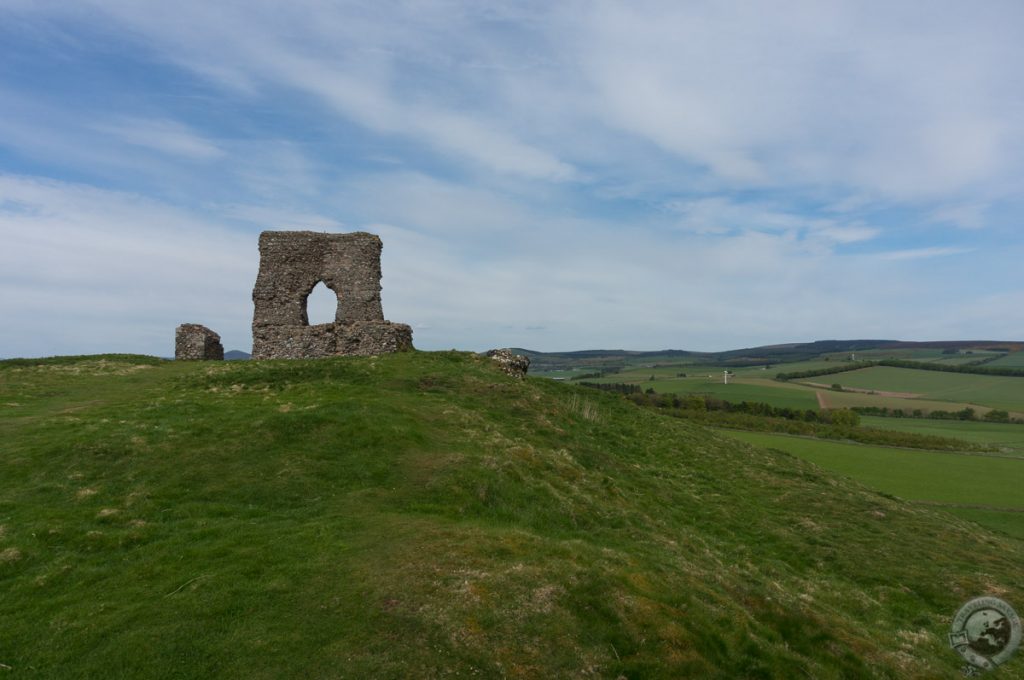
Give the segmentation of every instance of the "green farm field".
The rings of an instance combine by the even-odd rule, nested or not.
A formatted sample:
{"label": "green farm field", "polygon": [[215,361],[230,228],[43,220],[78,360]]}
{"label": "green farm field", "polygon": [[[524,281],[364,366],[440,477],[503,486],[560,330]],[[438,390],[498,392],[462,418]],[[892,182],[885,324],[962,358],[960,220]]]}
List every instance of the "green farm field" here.
{"label": "green farm field", "polygon": [[942,506],[955,514],[967,509],[974,514],[968,519],[1024,539],[1024,460],[1006,457],[945,453],[852,444],[773,434],[721,430],[724,434],[745,442],[785,451],[829,470],[852,478],[873,489],[909,500],[925,502]]}
{"label": "green farm field", "polygon": [[[869,360],[896,359],[922,361],[933,361],[944,356],[941,349],[933,348],[880,348],[861,350],[854,353],[857,360]],[[846,362],[850,357],[850,353],[834,353],[829,356],[834,360]]]}
{"label": "green farm field", "polygon": [[768,377],[774,378],[779,372],[794,372],[818,370],[822,370],[847,363],[847,358],[838,358],[836,359],[827,361],[823,359],[818,359],[796,362],[773,364],[768,371]]}
{"label": "green farm field", "polygon": [[652,375],[657,380],[674,378],[680,373],[690,374],[694,371],[693,366],[684,364],[674,364],[670,365],[648,366],[639,366],[627,368],[615,373],[610,373],[599,379],[587,379],[596,382],[604,382],[634,384],[648,381]]}
{"label": "green farm field", "polygon": [[996,367],[1024,368],[1024,351],[1020,351],[1016,352],[1010,353],[1003,357],[985,365]]}
{"label": "green farm field", "polygon": [[882,366],[874,366],[868,368],[836,374],[817,376],[809,382],[828,384],[837,383],[845,387],[892,392],[912,393],[919,395],[919,399],[973,404],[1012,411],[1024,411],[1024,378],[939,372]]}
{"label": "green farm field", "polygon": [[[635,384],[644,390],[653,389],[658,393],[683,395],[690,394],[710,395],[726,401],[737,403],[745,401],[767,403],[777,407],[818,410],[818,403],[814,389],[802,385],[776,382],[768,377],[774,375],[774,370],[767,371],[761,367],[729,368],[733,374],[728,385],[723,383],[723,367],[703,365],[675,365],[673,366],[639,367],[622,371],[599,378],[588,379],[589,382]],[[828,362],[800,362],[801,365],[828,365]],[[683,372],[687,377],[678,377]],[[787,368],[795,364],[784,364]]]}
{"label": "green farm field", "polygon": [[652,388],[657,392],[664,394],[673,393],[681,396],[685,394],[700,394],[713,396],[726,401],[737,403],[745,401],[752,402],[763,402],[779,407],[808,410],[817,410],[818,405],[814,392],[806,390],[751,384],[739,381],[723,384],[721,380],[695,379],[688,378],[640,383],[643,389]]}
{"label": "green farm field", "polygon": [[1004,354],[1000,352],[974,352],[970,354],[941,355],[932,359],[928,359],[927,362],[934,363],[956,365],[960,365],[967,364],[989,358],[996,357],[1000,357]]}
{"label": "green farm field", "polygon": [[889,418],[873,416],[862,416],[861,425],[875,428],[955,438],[973,442],[994,444],[1013,452],[1024,455],[1024,425],[972,421],[919,419],[915,418]]}
{"label": "green farm field", "polygon": [[563,380],[571,380],[586,372],[580,369],[562,369],[560,370],[533,371],[529,372],[532,376]]}
{"label": "green farm field", "polygon": [[688,377],[721,382],[723,371],[728,370],[738,379],[754,378],[763,379],[772,379],[779,371],[794,371],[817,370],[827,368],[835,364],[831,362],[820,360],[772,364],[763,364],[752,366],[729,366],[714,364],[680,363],[632,366],[591,381],[598,382],[635,384],[650,383],[652,375],[656,381],[678,378],[681,373]]}

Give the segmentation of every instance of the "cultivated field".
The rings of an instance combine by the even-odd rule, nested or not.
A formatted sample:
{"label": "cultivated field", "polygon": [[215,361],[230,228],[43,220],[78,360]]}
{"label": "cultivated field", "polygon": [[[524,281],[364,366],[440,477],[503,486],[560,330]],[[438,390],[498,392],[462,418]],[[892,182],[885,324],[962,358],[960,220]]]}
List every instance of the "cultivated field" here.
{"label": "cultivated field", "polygon": [[[664,394],[707,394],[729,402],[761,402],[796,409],[880,407],[923,415],[933,411],[960,412],[970,408],[979,420],[861,417],[861,426],[919,435],[930,435],[961,440],[965,451],[980,443],[995,447],[993,455],[963,454],[894,448],[756,432],[726,431],[730,437],[782,450],[859,481],[871,488],[919,503],[938,506],[958,516],[1018,538],[1024,538],[1024,425],[987,422],[982,419],[993,409],[1007,410],[1012,417],[1024,417],[1024,378],[945,372],[878,366],[784,382],[773,379],[777,373],[822,370],[848,363],[852,353],[836,352],[795,362],[741,366],[715,365],[680,362],[630,366],[591,381],[632,384]],[[939,348],[857,350],[856,360],[900,359],[960,365],[998,354],[990,351],[965,349],[951,354]],[[988,363],[992,366],[1024,366],[1024,352],[1014,352]],[[723,384],[722,373],[730,370],[729,385]],[[834,383],[847,388],[842,391],[830,389]]]}
{"label": "cultivated field", "polygon": [[[879,394],[873,394],[845,391],[841,392],[818,387],[817,392],[827,408],[882,407],[893,409],[901,409],[909,413],[919,409],[925,414],[932,411],[960,411],[967,408],[973,409],[978,417],[982,417],[992,409],[987,407],[965,402],[943,401],[915,398],[909,398]],[[1020,418],[1024,413],[1012,412]]]}
{"label": "cultivated field", "polygon": [[[875,360],[892,359],[909,360],[933,363],[944,363],[959,364],[982,360],[986,358],[1003,354],[1004,353],[982,350],[967,350],[954,353],[948,353],[941,348],[916,348],[910,349],[888,348],[860,350],[854,353],[857,360]],[[845,361],[850,357],[850,353],[836,353],[829,356],[834,360]]]}
{"label": "cultivated field", "polygon": [[[780,407],[804,409],[870,407],[885,407],[909,412],[956,411],[972,408],[980,418],[993,409],[1007,410],[1015,417],[1024,417],[1024,378],[967,374],[877,366],[864,369],[783,382],[773,379],[779,373],[821,370],[843,364],[850,356],[837,354],[827,360],[820,358],[796,362],[742,366],[695,364],[686,360],[658,363],[640,363],[598,376],[584,368],[545,373],[547,377],[602,383],[619,383],[636,385],[643,390],[652,389],[659,393],[704,394],[732,402],[757,401]],[[944,355],[940,349],[919,349],[915,350],[882,350],[859,352],[856,358],[913,358],[935,362],[962,363],[991,353]],[[835,383],[861,392],[830,390]],[[723,373],[730,370],[729,385],[723,385]]]}
{"label": "cultivated field", "polygon": [[810,461],[828,470],[848,476],[874,489],[910,500],[943,506],[949,511],[990,527],[1024,539],[1024,459],[973,454],[945,453],[860,445],[756,432],[722,431],[733,438],[762,446],[782,450]]}
{"label": "cultivated field", "polygon": [[1003,357],[987,364],[988,366],[1001,367],[1019,367],[1024,368],[1024,351],[1018,351],[1016,352],[1010,353]]}
{"label": "cultivated field", "polygon": [[810,380],[816,383],[830,384],[837,383],[845,387],[891,392],[911,393],[922,399],[960,403],[966,403],[1012,411],[1024,411],[1024,378],[930,371],[882,366],[873,367],[831,375],[816,376]]}
{"label": "cultivated field", "polygon": [[863,425],[876,428],[949,437],[970,441],[997,445],[1005,449],[1007,453],[1016,453],[1024,456],[1024,425],[968,421],[873,417],[867,415],[861,419]]}
{"label": "cultivated field", "polygon": [[730,380],[730,384],[724,384],[719,376],[716,380],[704,378],[685,378],[640,383],[644,389],[653,388],[657,393],[694,394],[710,395],[729,402],[763,402],[779,407],[807,410],[815,410],[819,407],[815,395],[811,391],[749,383],[742,380]]}

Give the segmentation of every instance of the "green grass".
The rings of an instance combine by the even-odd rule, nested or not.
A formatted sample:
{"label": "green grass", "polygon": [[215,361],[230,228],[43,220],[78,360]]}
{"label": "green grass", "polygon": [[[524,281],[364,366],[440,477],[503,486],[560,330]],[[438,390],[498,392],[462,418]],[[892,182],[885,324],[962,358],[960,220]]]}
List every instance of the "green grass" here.
{"label": "green grass", "polygon": [[826,369],[841,363],[845,363],[845,359],[827,361],[823,359],[812,359],[798,362],[778,363],[771,364],[771,367],[767,369],[767,377],[773,378],[778,372],[794,372]]}
{"label": "green grass", "polygon": [[1024,541],[1024,519],[1020,512],[1016,513],[996,510],[972,508],[951,507],[946,510],[953,514],[988,528],[994,529]]}
{"label": "green grass", "polygon": [[1024,454],[1024,426],[983,422],[922,419],[910,418],[892,418],[863,416],[860,423],[869,427],[955,438],[975,442],[998,445],[1014,452]]}
{"label": "green grass", "polygon": [[732,382],[726,385],[719,378],[717,381],[697,378],[687,378],[640,383],[643,389],[652,388],[658,393],[693,394],[706,394],[731,402],[738,403],[743,401],[768,403],[774,406],[808,410],[817,410],[818,404],[813,392],[790,388]]}
{"label": "green grass", "polygon": [[817,376],[810,381],[825,384],[838,383],[846,387],[884,391],[914,393],[926,400],[969,403],[1013,411],[1024,411],[1024,378],[951,373],[878,366],[838,374]]}
{"label": "green grass", "polygon": [[[1024,528],[1024,460],[975,454],[956,454],[860,445],[765,433],[730,431],[729,435],[742,441],[785,451],[832,471],[851,477],[871,488],[910,500],[924,501],[952,506],[984,506],[985,513],[978,512],[971,518],[996,529],[1005,530],[1009,525],[1011,534],[1020,536]],[[997,521],[983,522],[994,517]]]}
{"label": "green grass", "polygon": [[656,366],[646,365],[628,367],[614,373],[610,373],[602,378],[596,380],[605,382],[636,383],[647,381],[652,375],[659,379],[675,378],[680,373],[692,372],[694,368],[691,364],[675,363],[670,365],[660,365]]}
{"label": "green grass", "polygon": [[[813,390],[801,386],[774,382],[767,379],[766,372],[758,368],[729,369],[735,373],[728,385],[723,383],[722,367],[696,366],[674,366],[625,371],[600,378],[588,379],[588,382],[637,384],[642,390],[653,389],[660,394],[674,393],[681,396],[687,394],[705,394],[736,403],[744,401],[769,403],[773,406],[807,410],[817,410],[818,404]],[[676,377],[679,372],[686,373],[686,377]],[[652,375],[657,379],[649,380]]]}
{"label": "green grass", "polygon": [[1015,352],[1012,352],[1001,358],[986,364],[987,366],[998,367],[1024,367],[1024,351],[1019,351]]}
{"label": "green grass", "polygon": [[571,380],[586,372],[580,369],[566,369],[564,370],[556,370],[530,371],[530,375],[536,377],[541,377],[555,379],[564,379]]}
{"label": "green grass", "polygon": [[[951,356],[943,354],[942,348],[878,348],[855,351],[856,360],[899,359],[921,361],[931,361]],[[835,353],[831,355],[834,360],[847,361],[851,353],[845,353]]]}
{"label": "green grass", "polygon": [[927,359],[927,363],[933,363],[957,365],[967,364],[991,357],[1001,357],[1003,353],[993,352],[976,351],[971,354],[963,354],[943,355],[936,357]]}
{"label": "green grass", "polygon": [[439,677],[956,678],[961,663],[945,642],[950,617],[966,599],[994,590],[1012,601],[1024,600],[1022,543],[943,513],[880,495],[786,454],[754,447],[634,406],[615,395],[541,379],[513,380],[482,358],[465,353],[410,353],[372,358],[182,364],[121,356],[0,364],[0,670],[20,678],[298,678]]}

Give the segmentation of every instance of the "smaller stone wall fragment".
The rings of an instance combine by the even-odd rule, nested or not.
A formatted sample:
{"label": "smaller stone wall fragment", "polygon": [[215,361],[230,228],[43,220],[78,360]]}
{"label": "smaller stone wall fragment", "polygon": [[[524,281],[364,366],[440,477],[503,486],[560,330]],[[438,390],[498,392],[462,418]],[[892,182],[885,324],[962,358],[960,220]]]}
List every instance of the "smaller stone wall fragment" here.
{"label": "smaller stone wall fragment", "polygon": [[182,324],[177,327],[175,339],[175,360],[224,360],[224,350],[219,335],[210,329],[200,324]]}
{"label": "smaller stone wall fragment", "polygon": [[529,358],[522,355],[514,354],[511,349],[495,349],[489,351],[485,354],[498,364],[500,369],[507,374],[516,378],[523,378],[527,373],[530,362]]}

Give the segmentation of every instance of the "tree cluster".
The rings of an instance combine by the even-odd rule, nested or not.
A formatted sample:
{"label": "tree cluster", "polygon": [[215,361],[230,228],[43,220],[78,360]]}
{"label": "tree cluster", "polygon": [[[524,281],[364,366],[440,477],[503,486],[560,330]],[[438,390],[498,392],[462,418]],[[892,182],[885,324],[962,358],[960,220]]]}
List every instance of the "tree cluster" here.
{"label": "tree cluster", "polygon": [[680,396],[675,394],[658,394],[652,390],[642,391],[638,385],[581,383],[592,388],[619,393],[639,406],[654,409],[671,416],[687,419],[707,425],[728,428],[817,437],[826,439],[854,441],[865,444],[939,450],[967,450],[988,451],[994,449],[990,445],[968,442],[953,438],[880,429],[861,426],[859,412],[847,409],[817,411],[774,406],[761,402],[747,402],[733,403],[708,395],[693,394]]}
{"label": "tree cluster", "polygon": [[857,406],[852,409],[863,415],[868,415],[884,417],[907,418],[919,418],[943,420],[983,421],[992,422],[1018,424],[1024,424],[1024,419],[1011,417],[1007,410],[992,409],[979,419],[976,411],[972,408],[968,407],[955,411],[948,411],[939,409],[927,411],[920,409],[908,409],[873,406]]}
{"label": "tree cluster", "polygon": [[1015,377],[1024,377],[1024,368],[983,366],[978,362],[957,365],[953,364],[944,364],[895,359],[886,359],[872,363],[876,365],[923,370],[958,373]]}
{"label": "tree cluster", "polygon": [[629,392],[630,399],[639,405],[665,409],[679,409],[687,411],[741,413],[756,416],[803,422],[855,426],[859,424],[859,415],[849,409],[829,410],[797,409],[786,407],[778,407],[762,402],[731,402],[709,395],[693,394],[680,396],[673,393],[660,394],[649,390],[645,392]]}
{"label": "tree cluster", "polygon": [[775,377],[777,380],[784,381],[814,377],[857,370],[876,365],[880,362],[872,361],[861,361],[859,362],[843,364],[838,366],[801,371],[778,373]]}
{"label": "tree cluster", "polygon": [[616,383],[595,383],[586,381],[577,383],[583,386],[595,389],[628,395],[641,393],[642,391],[639,385],[634,384]]}

